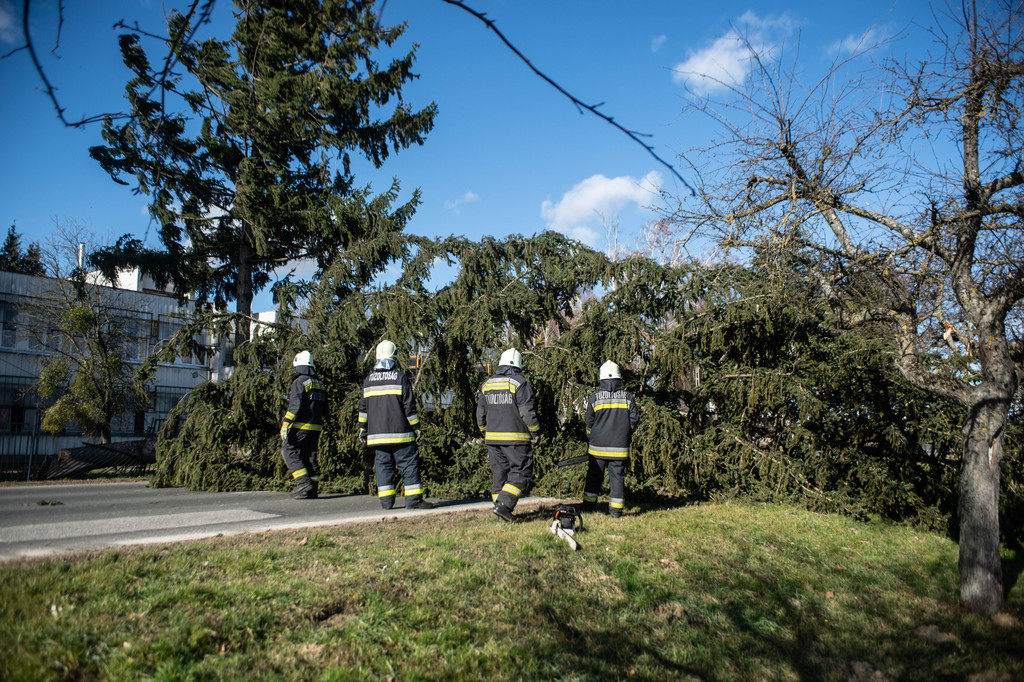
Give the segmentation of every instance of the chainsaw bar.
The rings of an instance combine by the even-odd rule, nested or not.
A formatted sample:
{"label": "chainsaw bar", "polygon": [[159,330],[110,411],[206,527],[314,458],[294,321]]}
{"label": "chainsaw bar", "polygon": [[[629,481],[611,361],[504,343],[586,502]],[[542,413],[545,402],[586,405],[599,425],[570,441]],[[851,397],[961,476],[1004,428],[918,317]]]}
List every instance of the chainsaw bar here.
{"label": "chainsaw bar", "polygon": [[557,537],[566,541],[573,550],[578,550],[578,544],[574,538],[575,530],[563,528],[557,519],[551,523],[550,532]]}

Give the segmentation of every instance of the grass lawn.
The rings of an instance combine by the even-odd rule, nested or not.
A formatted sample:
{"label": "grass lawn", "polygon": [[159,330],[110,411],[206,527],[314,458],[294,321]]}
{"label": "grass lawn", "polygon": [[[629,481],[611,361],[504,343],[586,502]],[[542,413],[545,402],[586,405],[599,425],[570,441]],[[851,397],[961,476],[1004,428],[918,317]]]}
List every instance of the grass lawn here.
{"label": "grass lawn", "polygon": [[163,546],[159,545],[0,565],[0,680],[92,679],[507,680],[986,680],[1024,680],[1024,596],[1016,583],[1024,562],[1010,554],[1005,559],[1009,610],[990,620],[959,610],[955,543],[936,534],[783,507],[734,503],[633,511],[621,519],[587,514],[578,553],[548,533],[551,510],[540,508],[510,526],[486,512],[464,512],[304,531],[282,531]]}

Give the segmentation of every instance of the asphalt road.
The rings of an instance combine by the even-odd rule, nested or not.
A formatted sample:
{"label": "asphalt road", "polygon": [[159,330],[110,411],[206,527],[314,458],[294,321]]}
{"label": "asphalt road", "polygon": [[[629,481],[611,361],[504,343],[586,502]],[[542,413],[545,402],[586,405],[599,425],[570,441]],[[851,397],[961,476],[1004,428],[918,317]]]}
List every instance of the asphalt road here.
{"label": "asphalt road", "polygon": [[323,526],[409,516],[492,508],[492,502],[481,500],[437,502],[434,510],[405,510],[400,496],[393,511],[383,512],[376,498],[368,495],[325,495],[316,500],[294,500],[285,492],[246,492],[224,493],[197,492],[173,488],[148,488],[146,482],[118,482],[0,487],[0,561],[136,544],[176,542],[222,535],[230,535],[271,530]]}

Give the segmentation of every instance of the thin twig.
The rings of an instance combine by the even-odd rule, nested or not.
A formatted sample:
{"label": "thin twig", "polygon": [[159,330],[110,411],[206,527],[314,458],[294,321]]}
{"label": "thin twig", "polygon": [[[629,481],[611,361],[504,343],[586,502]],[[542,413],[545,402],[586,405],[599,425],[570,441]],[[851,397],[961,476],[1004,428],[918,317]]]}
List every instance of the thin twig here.
{"label": "thin twig", "polygon": [[[0,58],[6,58],[22,50],[27,50],[36,72],[43,84],[43,91],[53,104],[57,117],[68,128],[78,128],[108,119],[118,119],[133,118],[127,113],[106,113],[84,117],[77,121],[69,121],[65,116],[65,109],[58,100],[57,91],[47,76],[44,68],[37,55],[29,28],[29,18],[32,0],[23,0],[22,29],[25,43],[3,54]],[[178,39],[190,40],[201,25],[209,22],[215,0],[193,0],[187,14],[190,19],[190,30]],[[160,87],[165,88],[167,79],[176,60],[175,49],[178,43],[174,42],[171,46],[161,71]],[[55,53],[59,47],[64,20],[64,1],[60,0],[57,7],[58,21],[56,40],[51,53]],[[149,35],[139,29],[137,23],[135,27],[128,26],[122,20],[114,26],[141,34]],[[201,1],[203,6],[199,10],[198,18],[192,23],[191,19]]]}
{"label": "thin twig", "polygon": [[473,9],[465,4],[463,0],[441,0],[446,3],[461,8],[483,22],[490,30],[494,32],[505,45],[538,76],[571,101],[581,113],[585,110],[600,118],[625,134],[631,139],[642,147],[657,161],[671,172],[690,192],[692,196],[696,195],[694,188],[687,182],[675,168],[656,153],[653,146],[645,143],[640,137],[651,137],[651,134],[641,133],[628,129],[597,109],[604,103],[593,105],[586,104],[567,91],[554,80],[534,66],[528,58],[522,54],[485,14]]}

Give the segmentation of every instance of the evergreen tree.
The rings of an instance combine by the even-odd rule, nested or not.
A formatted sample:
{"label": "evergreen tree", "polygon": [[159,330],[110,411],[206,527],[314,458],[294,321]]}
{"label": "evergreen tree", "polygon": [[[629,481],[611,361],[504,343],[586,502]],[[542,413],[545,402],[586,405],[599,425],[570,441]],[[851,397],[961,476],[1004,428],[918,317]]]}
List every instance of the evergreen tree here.
{"label": "evergreen tree", "polygon": [[[104,125],[105,145],[91,148],[91,153],[116,180],[152,197],[151,212],[159,224],[160,250],[126,234],[114,248],[93,255],[92,261],[108,276],[124,265],[137,265],[161,283],[171,282],[180,294],[192,292],[221,306],[234,299],[239,316],[250,316],[253,295],[269,284],[271,271],[292,261],[311,258],[323,269],[335,253],[362,239],[367,222],[352,211],[364,207],[370,188],[358,187],[350,167],[350,152],[358,152],[379,167],[393,151],[422,142],[433,123],[435,104],[415,112],[400,96],[403,85],[414,78],[412,51],[381,68],[374,60],[376,50],[393,44],[404,28],[378,27],[371,0],[261,0],[238,3],[237,24],[230,40],[186,40],[190,22],[180,14],[171,15],[167,44],[188,78],[152,67],[136,33],[120,36],[123,59],[134,75],[126,88],[132,116],[125,124],[108,118]],[[404,225],[418,202],[418,193],[382,218]],[[178,95],[185,111],[169,111],[163,99]],[[238,323],[238,340],[248,339],[248,323]]]}
{"label": "evergreen tree", "polygon": [[[571,498],[581,492],[584,467],[557,468],[558,461],[587,452],[582,407],[597,383],[597,367],[609,358],[622,364],[626,386],[636,394],[642,415],[627,473],[631,497],[666,495],[694,501],[739,496],[760,500],[796,502],[815,509],[943,525],[956,506],[956,472],[949,455],[958,447],[959,408],[906,385],[899,377],[891,354],[869,336],[843,331],[830,308],[821,302],[816,278],[796,261],[786,269],[764,267],[762,258],[747,266],[665,266],[639,256],[615,262],[556,233],[472,242],[458,237],[437,241],[402,234],[399,226],[378,222],[367,226],[367,238],[338,256],[318,283],[283,291],[284,313],[303,300],[303,328],[285,322],[245,347],[247,358],[227,383],[203,386],[178,408],[158,442],[158,484],[210,489],[285,488],[288,482],[277,435],[293,353],[310,347],[329,394],[329,414],[320,444],[324,487],[363,494],[373,489],[373,464],[355,434],[361,382],[373,363],[372,349],[383,337],[395,340],[411,370],[423,422],[420,446],[424,477],[432,495],[483,495],[489,488],[487,454],[474,420],[477,391],[503,349],[513,345],[523,351],[526,372],[537,393],[542,432],[535,463],[537,492]],[[438,263],[457,268],[443,287],[430,286]],[[403,273],[392,284],[376,285],[374,279],[387,268]],[[363,215],[388,214],[383,198],[365,206]],[[1007,502],[1019,517],[1020,496],[1009,496]]]}
{"label": "evergreen tree", "polygon": [[0,251],[0,270],[36,276],[41,276],[46,273],[41,260],[40,246],[34,242],[30,243],[26,250],[22,252],[20,235],[16,232],[16,227],[12,224],[9,228],[8,232]]}

